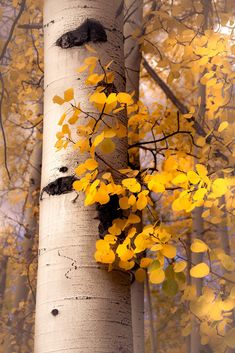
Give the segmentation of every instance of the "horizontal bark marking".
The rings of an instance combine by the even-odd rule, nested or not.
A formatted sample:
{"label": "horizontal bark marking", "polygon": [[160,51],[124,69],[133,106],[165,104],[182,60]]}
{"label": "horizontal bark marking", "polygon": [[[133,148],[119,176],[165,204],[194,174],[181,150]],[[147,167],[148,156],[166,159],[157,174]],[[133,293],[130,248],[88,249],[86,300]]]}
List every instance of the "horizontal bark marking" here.
{"label": "horizontal bark marking", "polygon": [[70,176],[60,177],[55,180],[51,182],[41,190],[40,200],[42,200],[42,197],[45,191],[48,195],[59,195],[71,192],[74,190],[73,187],[73,182],[77,180],[77,178],[74,175]]}
{"label": "horizontal bark marking", "polygon": [[63,166],[59,168],[59,171],[63,173],[67,172],[68,171],[68,167],[64,166]]}
{"label": "horizontal bark marking", "polygon": [[58,46],[64,49],[70,48],[76,46],[81,46],[85,43],[92,42],[105,42],[107,41],[107,37],[105,29],[103,25],[98,21],[94,19],[88,19],[85,21],[77,28],[75,30],[64,33],[61,37],[57,39],[56,44],[56,46]]}

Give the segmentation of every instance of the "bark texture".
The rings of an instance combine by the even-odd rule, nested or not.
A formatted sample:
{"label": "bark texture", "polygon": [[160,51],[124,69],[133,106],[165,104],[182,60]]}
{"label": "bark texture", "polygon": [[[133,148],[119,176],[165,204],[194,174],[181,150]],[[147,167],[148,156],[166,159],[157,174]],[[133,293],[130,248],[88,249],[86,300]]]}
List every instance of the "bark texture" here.
{"label": "bark texture", "polygon": [[[44,194],[41,202],[40,221],[39,261],[37,293],[35,347],[35,353],[57,352],[70,353],[132,353],[132,337],[130,291],[130,279],[128,274],[117,271],[109,272],[95,262],[93,255],[95,248],[95,242],[98,237],[99,222],[96,207],[90,207],[84,208],[81,194],[76,202],[72,202],[76,195],[72,192],[66,192],[59,195]],[[90,109],[88,95],[90,90],[84,83],[83,78],[77,80],[76,70],[82,63],[85,57],[93,55],[87,51],[83,45],[65,48],[55,45],[57,40],[64,34],[79,27],[88,19],[96,19],[104,28],[107,35],[107,41],[100,41],[90,43],[97,51],[101,60],[105,64],[112,60],[114,69],[117,73],[116,88],[124,89],[123,24],[122,14],[116,15],[122,1],[46,0],[44,12],[45,46],[45,97],[42,184],[43,189],[50,183],[61,177],[72,175],[76,166],[81,160],[81,156],[69,148],[62,152],[56,152],[54,146],[58,129],[57,121],[65,109],[52,103],[52,99],[55,94],[63,96],[64,91],[72,86],[75,90],[76,97],[85,111]],[[127,163],[127,141],[118,142],[116,152],[110,156],[109,162],[115,168],[125,167]]]}
{"label": "bark texture", "polygon": [[[143,22],[143,1],[139,0],[135,1],[131,0],[125,0],[124,32],[125,40],[124,50],[125,60],[126,90],[128,92],[135,91],[135,98],[139,99],[139,80],[140,72],[141,54],[140,47],[138,43],[138,32],[141,33]],[[143,353],[145,341],[144,338],[144,284],[134,281],[131,287],[132,318],[133,336],[133,347],[134,353]],[[138,168],[140,162],[138,154],[135,161],[136,168]]]}

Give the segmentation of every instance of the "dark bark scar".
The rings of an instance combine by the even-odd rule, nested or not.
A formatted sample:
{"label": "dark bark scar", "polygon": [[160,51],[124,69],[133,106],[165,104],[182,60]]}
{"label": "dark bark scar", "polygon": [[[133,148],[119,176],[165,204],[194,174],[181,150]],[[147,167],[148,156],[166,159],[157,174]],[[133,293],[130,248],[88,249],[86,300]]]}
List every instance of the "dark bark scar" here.
{"label": "dark bark scar", "polygon": [[55,180],[51,182],[46,186],[42,189],[40,196],[40,200],[42,200],[42,197],[45,192],[49,195],[59,195],[63,194],[68,193],[74,190],[73,187],[73,183],[78,179],[73,175],[71,176],[60,177]]}
{"label": "dark bark scar", "polygon": [[56,44],[56,46],[58,46],[64,49],[70,48],[76,46],[81,46],[85,43],[92,42],[106,42],[107,40],[107,35],[104,26],[98,21],[94,19],[87,19],[78,27],[74,30],[64,33],[61,37],[57,39]]}

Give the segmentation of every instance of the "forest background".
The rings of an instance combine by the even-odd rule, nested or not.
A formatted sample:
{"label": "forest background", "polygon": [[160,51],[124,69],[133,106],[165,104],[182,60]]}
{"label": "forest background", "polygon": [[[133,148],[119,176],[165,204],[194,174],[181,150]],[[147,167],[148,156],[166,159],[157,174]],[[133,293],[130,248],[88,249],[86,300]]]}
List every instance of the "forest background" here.
{"label": "forest background", "polygon": [[[54,153],[59,154],[71,149],[84,157],[73,170],[73,190],[85,195],[85,207],[111,205],[113,200],[118,211],[105,231],[92,245],[94,250],[90,255],[112,273],[116,268],[131,275],[131,282],[145,283],[145,352],[232,352],[235,348],[234,309],[235,305],[234,218],[235,213],[234,188],[234,108],[235,6],[232,0],[168,0],[143,2],[139,1],[116,1],[116,18],[123,16],[125,64],[122,69],[125,74],[125,85],[116,82],[121,75],[115,60],[108,62],[100,49],[101,43],[86,43],[83,54],[84,59],[77,63],[76,80],[82,80],[87,88],[87,100],[99,116],[88,113],[83,94],[81,102],[76,86],[64,86],[63,90],[54,91],[50,103],[59,108],[53,118],[57,129],[50,132],[54,137]],[[33,352],[38,248],[39,203],[54,196],[53,192],[41,183],[44,89],[44,46],[43,5],[41,1],[2,0],[1,5],[0,77],[1,89],[0,108],[1,150],[0,307],[0,353]],[[115,153],[122,151],[128,133],[128,168],[114,163]],[[74,260],[59,253],[67,262],[65,276],[70,277],[75,269]],[[111,127],[109,119],[117,119],[121,113],[128,117],[128,130],[125,125],[123,116]],[[68,175],[65,168],[60,175]]]}

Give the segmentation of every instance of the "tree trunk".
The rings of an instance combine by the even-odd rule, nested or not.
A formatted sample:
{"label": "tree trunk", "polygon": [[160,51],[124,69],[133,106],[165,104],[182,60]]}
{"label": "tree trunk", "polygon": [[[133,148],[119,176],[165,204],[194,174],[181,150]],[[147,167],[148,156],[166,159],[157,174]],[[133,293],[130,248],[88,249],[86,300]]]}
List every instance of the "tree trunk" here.
{"label": "tree trunk", "polygon": [[20,251],[22,260],[22,265],[17,268],[12,279],[15,287],[12,290],[12,309],[14,310],[11,316],[9,332],[4,344],[4,353],[20,352],[24,352],[26,348],[24,348],[32,343],[32,327],[29,327],[28,323],[33,316],[35,305],[35,297],[33,302],[28,302],[29,293],[34,291],[30,282],[30,265],[34,257],[32,251],[37,238],[36,236],[38,232],[38,219],[36,214],[35,216],[35,209],[38,205],[37,193],[40,187],[40,176],[41,154],[41,142],[35,144],[35,146],[30,157],[28,176],[29,182],[29,189],[27,199],[27,205],[24,214],[25,233],[23,239],[19,245],[21,247]]}
{"label": "tree trunk", "polygon": [[[135,91],[135,98],[139,99],[139,78],[140,72],[141,54],[137,39],[132,37],[133,34],[142,29],[143,13],[143,0],[138,0],[133,2],[133,0],[125,0],[124,32],[125,40],[124,48],[126,83],[126,91],[129,92]],[[133,328],[133,349],[134,353],[143,353],[145,341],[144,338],[144,284],[134,281],[131,287],[132,326]],[[137,169],[139,166],[139,154],[134,161]]]}
{"label": "tree trunk", "polygon": [[[109,272],[102,266],[96,263],[93,257],[95,242],[98,237],[98,224],[96,206],[84,207],[82,194],[74,203],[75,193],[71,192],[66,194],[54,195],[44,194],[41,202],[40,217],[39,260],[37,292],[35,345],[35,353],[63,351],[65,353],[103,353],[132,352],[132,337],[130,291],[130,278],[128,274],[116,270]],[[42,188],[60,177],[74,174],[74,169],[81,160],[80,155],[71,148],[59,152],[55,151],[54,145],[56,141],[57,123],[65,108],[52,104],[52,99],[55,94],[62,95],[65,90],[71,87],[75,89],[76,100],[81,102],[83,110],[87,111],[91,109],[88,96],[89,90],[84,84],[84,79],[77,80],[76,69],[82,64],[85,57],[90,56],[84,45],[63,49],[55,45],[58,38],[65,33],[75,29],[88,19],[97,19],[103,26],[107,35],[107,42],[88,43],[97,50],[103,64],[113,61],[114,70],[118,73],[115,85],[119,90],[124,89],[123,22],[121,7],[121,1],[92,0],[88,2],[84,0],[46,0],[44,11],[45,45],[45,84],[44,127],[42,177]],[[127,141],[119,141],[116,145],[117,152],[113,153],[109,161],[115,169],[127,166]],[[68,167],[68,172],[61,174],[61,167]]]}

